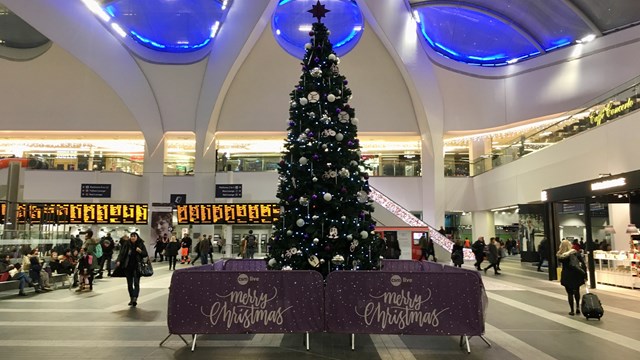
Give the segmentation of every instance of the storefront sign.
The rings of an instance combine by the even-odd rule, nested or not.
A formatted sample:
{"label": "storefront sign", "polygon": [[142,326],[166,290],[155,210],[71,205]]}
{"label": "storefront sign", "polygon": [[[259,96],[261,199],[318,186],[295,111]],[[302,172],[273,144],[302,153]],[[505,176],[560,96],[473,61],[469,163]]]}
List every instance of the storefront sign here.
{"label": "storefront sign", "polygon": [[280,206],[276,204],[189,204],[187,205],[177,205],[177,210],[178,224],[182,225],[189,224],[270,224],[278,220],[280,216]]}
{"label": "storefront sign", "polygon": [[589,118],[591,123],[595,123],[598,127],[604,119],[609,119],[613,117],[621,112],[632,108],[634,104],[634,100],[630,97],[626,102],[620,105],[614,107],[613,102],[609,102],[604,108],[599,111],[596,111],[590,114]]}
{"label": "storefront sign", "polygon": [[[143,225],[148,223],[148,204],[94,204],[72,203],[19,203],[17,210],[17,222],[20,224],[41,224],[122,224]],[[7,210],[6,202],[0,205],[0,223],[4,223]]]}

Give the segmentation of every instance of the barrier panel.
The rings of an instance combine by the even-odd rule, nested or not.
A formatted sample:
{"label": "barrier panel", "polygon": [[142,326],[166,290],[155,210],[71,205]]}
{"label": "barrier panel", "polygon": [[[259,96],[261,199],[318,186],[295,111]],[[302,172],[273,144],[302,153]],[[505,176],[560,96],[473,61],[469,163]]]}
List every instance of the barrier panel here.
{"label": "barrier panel", "polygon": [[267,262],[263,259],[228,259],[224,264],[223,268],[226,272],[228,270],[251,271],[263,271],[267,270]]}
{"label": "barrier panel", "polygon": [[423,272],[401,272],[371,271],[345,272],[335,271],[327,277],[325,291],[325,320],[327,332],[352,334],[352,350],[355,346],[353,333],[372,334],[443,335],[460,335],[460,347],[466,339],[467,352],[470,352],[468,336],[480,336],[489,345],[488,341],[483,337],[486,296],[480,275],[471,271],[443,271],[433,275]]}
{"label": "barrier panel", "polygon": [[209,269],[201,269],[177,270],[172,277],[168,303],[168,325],[170,334],[230,334],[253,333],[291,333],[322,332],[324,328],[323,277],[316,271],[213,271]]}
{"label": "barrier panel", "polygon": [[382,262],[381,270],[386,272],[391,271],[402,271],[409,272],[420,271],[424,271],[423,266],[421,261],[407,260],[383,259]]}

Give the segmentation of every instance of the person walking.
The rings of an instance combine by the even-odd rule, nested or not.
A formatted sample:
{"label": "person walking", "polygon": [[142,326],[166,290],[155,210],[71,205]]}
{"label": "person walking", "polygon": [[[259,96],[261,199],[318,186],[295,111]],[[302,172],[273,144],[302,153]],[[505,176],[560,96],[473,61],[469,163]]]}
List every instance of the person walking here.
{"label": "person walking", "polygon": [[140,289],[140,279],[141,275],[139,271],[139,265],[148,254],[143,240],[139,237],[138,233],[134,232],[130,234],[130,241],[123,243],[116,264],[116,268],[121,268],[127,280],[128,291],[130,298],[129,306],[136,307]]}
{"label": "person walking", "polygon": [[[572,248],[572,244],[567,240],[562,240],[558,251],[556,254],[560,263],[562,264],[561,283],[565,288],[568,298],[568,302],[570,306],[570,315],[580,314],[580,288],[586,281],[587,274],[585,260],[581,253]],[[574,299],[575,301],[575,309],[574,306]]]}
{"label": "person walking", "polygon": [[208,263],[209,253],[212,247],[211,243],[207,236],[203,236],[201,241],[200,241],[198,245],[199,253],[202,265],[206,265]]}
{"label": "person walking", "polygon": [[484,239],[481,235],[473,244],[472,247],[471,247],[476,259],[476,263],[475,261],[474,266],[479,272],[481,269],[481,264],[484,260],[484,250],[485,244]]}
{"label": "person walking", "polygon": [[115,244],[113,239],[110,233],[106,233],[108,234],[100,241],[100,246],[102,247],[102,251],[103,255],[99,260],[99,275],[95,278],[100,279],[104,278],[103,277],[104,266],[106,262],[107,274],[110,277],[112,269],[111,265]]}
{"label": "person walking", "polygon": [[255,236],[254,234],[253,236],[253,230],[249,230],[249,234],[246,236],[244,258],[250,259],[254,259],[255,249],[257,244],[257,240]]}
{"label": "person walking", "polygon": [[488,260],[490,264],[490,265],[485,268],[484,269],[484,273],[486,274],[488,270],[488,269],[493,268],[494,270],[494,275],[498,275],[502,274],[498,272],[498,267],[497,269],[499,258],[498,247],[497,247],[495,238],[491,238],[490,243],[488,247]]}
{"label": "person walking", "polygon": [[184,233],[181,242],[181,264],[187,263],[188,264],[191,262],[190,257],[190,252],[192,244],[192,240],[189,236],[188,233]]}
{"label": "person walking", "polygon": [[421,249],[421,255],[418,261],[420,261],[424,258],[425,261],[428,260],[429,255],[428,254],[428,249],[427,238],[425,234],[424,234],[420,237],[419,241],[419,245]]}
{"label": "person walking", "polygon": [[452,248],[451,257],[451,259],[455,267],[460,267],[464,263],[463,244],[461,240],[457,239],[454,244]]}
{"label": "person walking", "polygon": [[547,260],[548,262],[548,254],[549,250],[548,246],[548,242],[547,238],[543,238],[538,246],[539,264],[538,262],[537,270],[538,272],[542,272],[541,266],[542,266],[544,261]]}
{"label": "person walking", "polygon": [[169,260],[169,270],[175,270],[175,264],[176,266],[178,252],[180,248],[180,244],[177,240],[176,236],[172,234],[166,248],[166,254],[165,252],[168,262]]}

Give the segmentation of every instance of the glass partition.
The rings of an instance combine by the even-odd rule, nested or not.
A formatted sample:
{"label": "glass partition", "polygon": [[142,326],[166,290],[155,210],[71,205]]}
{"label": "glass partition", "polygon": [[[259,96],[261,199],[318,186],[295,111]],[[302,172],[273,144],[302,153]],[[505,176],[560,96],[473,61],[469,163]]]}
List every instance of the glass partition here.
{"label": "glass partition", "polygon": [[[573,136],[605,124],[618,118],[636,111],[640,106],[640,98],[637,91],[640,86],[640,76],[609,92],[593,100],[583,107],[566,113],[552,120],[545,120],[518,128],[506,130],[501,133],[495,133],[497,138],[487,134],[485,138],[492,141],[492,153],[470,160],[466,166],[464,161],[469,158],[468,148],[471,141],[484,138],[479,134],[474,138],[445,140],[445,176],[474,176],[511,162]],[[457,149],[448,153],[447,148]]]}

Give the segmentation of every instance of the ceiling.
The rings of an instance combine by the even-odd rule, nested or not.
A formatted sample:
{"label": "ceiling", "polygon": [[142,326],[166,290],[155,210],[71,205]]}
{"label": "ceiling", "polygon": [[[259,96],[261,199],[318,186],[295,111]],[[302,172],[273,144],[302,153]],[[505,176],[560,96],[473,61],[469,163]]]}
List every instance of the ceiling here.
{"label": "ceiling", "polygon": [[435,0],[409,0],[415,19],[419,23],[420,31],[429,46],[439,54],[451,59],[472,65],[491,66],[502,66],[529,59],[565,47],[593,40],[595,38],[638,24],[640,20],[640,1],[622,0],[507,0],[500,1],[490,0],[471,0],[457,1]]}

